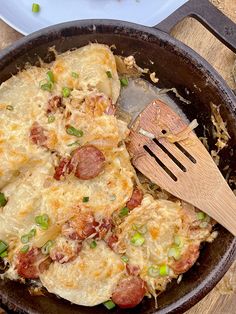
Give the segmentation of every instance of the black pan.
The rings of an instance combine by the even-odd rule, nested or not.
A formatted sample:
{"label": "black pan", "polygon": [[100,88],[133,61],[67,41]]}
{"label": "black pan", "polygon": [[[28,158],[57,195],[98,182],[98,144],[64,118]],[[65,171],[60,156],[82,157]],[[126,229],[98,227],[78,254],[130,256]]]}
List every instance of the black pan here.
{"label": "black pan", "polygon": [[[224,168],[228,164],[232,170],[231,175],[235,175],[236,169],[236,97],[223,80],[210,65],[197,54],[182,43],[171,37],[168,33],[175,24],[185,16],[193,16],[199,20],[224,43],[236,53],[236,26],[206,0],[191,0],[168,18],[157,26],[152,28],[125,22],[108,20],[92,20],[76,21],[53,26],[39,31],[20,40],[0,53],[0,82],[4,81],[14,74],[28,62],[32,64],[37,64],[39,56],[46,61],[51,61],[53,57],[48,51],[48,47],[55,45],[57,51],[62,52],[75,47],[80,47],[91,42],[98,42],[116,46],[116,54],[127,56],[133,54],[140,66],[149,68],[157,73],[160,80],[159,87],[176,87],[182,96],[192,102],[188,105],[171,96],[186,114],[189,119],[197,118],[200,125],[197,131],[199,136],[203,135],[203,126],[205,126],[211,150],[215,147],[212,135],[213,126],[210,119],[210,102],[221,106],[221,113],[223,118],[227,123],[231,139],[228,146],[222,152],[220,168],[225,176]],[[118,309],[113,310],[114,313],[134,313],[139,314],[159,313],[182,313],[204,297],[216,284],[226,272],[235,258],[236,246],[236,239],[221,226],[216,226],[220,236],[211,244],[206,244],[203,248],[198,262],[183,277],[182,282],[178,285],[174,282],[169,285],[167,291],[158,297],[159,310],[155,309],[153,300],[145,298],[143,302],[135,309],[126,311]],[[73,305],[68,302],[53,295],[41,296],[31,296],[26,286],[19,283],[8,281],[0,281],[0,295],[3,304],[9,308],[22,313],[61,314],[82,314],[109,313],[102,305],[92,308]]]}

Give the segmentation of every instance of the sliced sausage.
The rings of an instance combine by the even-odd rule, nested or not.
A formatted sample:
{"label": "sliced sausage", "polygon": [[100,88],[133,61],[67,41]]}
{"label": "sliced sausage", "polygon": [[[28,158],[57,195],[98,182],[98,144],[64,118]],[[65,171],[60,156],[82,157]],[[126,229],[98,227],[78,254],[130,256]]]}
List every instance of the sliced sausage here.
{"label": "sliced sausage", "polygon": [[139,189],[136,187],[133,191],[132,195],[130,199],[127,203],[126,206],[131,210],[140,205],[142,201],[143,197],[143,192]]}
{"label": "sliced sausage", "polygon": [[97,231],[96,232],[96,227],[98,224],[95,220],[93,215],[90,213],[84,213],[80,212],[77,216],[70,220],[62,226],[62,234],[66,237],[72,240],[83,240],[92,235],[92,234],[96,235]]}
{"label": "sliced sausage", "polygon": [[112,295],[112,301],[120,307],[123,308],[132,308],[139,304],[142,300],[146,292],[146,284],[141,278],[134,276],[130,276],[127,278],[125,278],[120,281],[114,291]]}
{"label": "sliced sausage", "polygon": [[36,122],[35,121],[31,127],[30,132],[30,138],[33,143],[39,146],[45,146],[47,140],[47,136],[45,135],[45,131],[43,127],[38,124],[40,123]]}
{"label": "sliced sausage", "polygon": [[69,245],[57,246],[53,247],[50,251],[50,256],[53,261],[56,261],[62,264],[73,261],[77,257],[80,252],[82,248],[82,243],[80,242],[78,242],[74,245]]}
{"label": "sliced sausage", "polygon": [[77,148],[72,154],[71,163],[72,167],[76,177],[83,180],[88,180],[97,177],[103,170],[105,163],[105,158],[102,152],[94,146],[92,145],[88,145]]}
{"label": "sliced sausage", "polygon": [[126,264],[126,270],[128,275],[138,276],[140,272],[140,267],[137,265]]}
{"label": "sliced sausage", "polygon": [[101,222],[97,228],[98,232],[97,231],[97,235],[100,239],[104,239],[104,238],[111,229],[113,226],[112,220],[107,218],[103,218]]}
{"label": "sliced sausage", "polygon": [[56,167],[55,168],[54,179],[59,180],[60,180],[68,174],[72,172],[72,168],[70,162],[70,158],[66,157],[61,159],[58,166]]}
{"label": "sliced sausage", "polygon": [[51,114],[56,112],[58,108],[62,109],[62,110],[66,107],[64,106],[63,106],[62,102],[62,98],[59,96],[53,96],[53,97],[49,99],[47,109],[47,114]]}
{"label": "sliced sausage", "polygon": [[183,273],[190,269],[194,263],[195,263],[199,256],[200,251],[199,249],[199,245],[195,244],[196,245],[191,244],[186,251],[181,257],[180,259],[174,262],[171,266],[171,267],[176,275]]}
{"label": "sliced sausage", "polygon": [[51,262],[51,259],[47,258],[45,260],[45,257],[38,248],[33,247],[26,253],[24,253],[20,252],[17,257],[17,263],[16,265],[17,273],[24,278],[31,279],[36,279],[38,278],[40,273],[46,270],[49,266]]}

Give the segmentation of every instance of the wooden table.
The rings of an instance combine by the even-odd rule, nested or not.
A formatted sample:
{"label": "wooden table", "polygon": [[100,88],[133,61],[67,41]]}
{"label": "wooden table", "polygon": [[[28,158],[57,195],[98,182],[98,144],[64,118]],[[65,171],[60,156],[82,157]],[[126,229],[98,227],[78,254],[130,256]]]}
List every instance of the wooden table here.
{"label": "wooden table", "polygon": [[[185,20],[175,27],[172,33],[172,35],[185,43],[195,50],[214,66],[215,68],[227,82],[231,88],[236,89],[236,84],[235,80],[236,76],[234,72],[234,66],[236,63],[236,56],[229,49],[224,46],[198,22],[190,18]],[[187,312],[187,314],[232,314],[236,313],[236,260],[235,262],[227,273],[217,286],[200,302]],[[14,41],[22,37],[22,35],[17,32],[0,20],[0,49],[1,49],[9,45]],[[236,0],[210,0],[215,5],[227,15],[236,23]],[[4,313],[0,308],[0,314]],[[194,29],[194,37],[192,33]]]}

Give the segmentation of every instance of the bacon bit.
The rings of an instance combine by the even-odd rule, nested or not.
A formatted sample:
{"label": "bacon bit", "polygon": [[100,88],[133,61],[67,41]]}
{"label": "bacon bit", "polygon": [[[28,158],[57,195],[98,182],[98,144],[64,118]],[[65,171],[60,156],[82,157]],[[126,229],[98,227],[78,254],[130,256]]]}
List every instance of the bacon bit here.
{"label": "bacon bit", "polygon": [[72,167],[70,161],[71,163],[71,158],[67,157],[61,159],[58,166],[56,167],[55,168],[54,179],[58,180],[58,181],[60,180],[68,174],[70,174],[72,171]]}
{"label": "bacon bit", "polygon": [[45,260],[45,257],[38,248],[34,247],[26,253],[24,253],[20,252],[17,257],[18,261],[16,266],[17,272],[21,277],[29,279],[36,279],[39,277],[39,273],[41,273],[46,270],[47,270],[51,262],[51,259],[49,258]]}
{"label": "bacon bit", "polygon": [[126,264],[126,270],[128,275],[138,276],[140,272],[140,267],[137,265],[138,266],[134,265]]}
{"label": "bacon bit", "polygon": [[31,125],[30,133],[30,137],[33,143],[39,146],[45,146],[47,140],[47,136],[44,134],[45,130],[42,126],[40,126],[38,122],[34,122],[32,126]]}
{"label": "bacon bit", "polygon": [[48,100],[47,114],[51,114],[56,112],[59,107],[61,109],[61,113],[65,108],[65,107],[62,103],[62,98],[59,96],[54,96]]}
{"label": "bacon bit", "polygon": [[111,237],[110,235],[106,241],[108,246],[113,250],[114,250],[115,246],[115,245],[118,241],[118,237],[117,236],[112,234]]}
{"label": "bacon bit", "polygon": [[143,197],[143,192],[136,187],[133,191],[132,195],[130,199],[127,203],[126,206],[131,210],[140,205],[142,201]]}
{"label": "bacon bit", "polygon": [[57,246],[51,249],[50,254],[51,259],[54,261],[56,261],[62,264],[75,260],[82,248],[82,242],[77,242],[76,246],[75,247],[65,246]]}
{"label": "bacon bit", "polygon": [[93,215],[90,213],[84,213],[80,212],[77,216],[70,220],[62,226],[62,234],[66,237],[72,240],[83,240],[92,235],[92,234],[96,235],[96,227],[98,224],[95,220]]}
{"label": "bacon bit", "polygon": [[103,218],[101,224],[99,225],[97,229],[98,229],[98,237],[101,239],[103,239],[111,229],[113,226],[112,220],[107,218]]}

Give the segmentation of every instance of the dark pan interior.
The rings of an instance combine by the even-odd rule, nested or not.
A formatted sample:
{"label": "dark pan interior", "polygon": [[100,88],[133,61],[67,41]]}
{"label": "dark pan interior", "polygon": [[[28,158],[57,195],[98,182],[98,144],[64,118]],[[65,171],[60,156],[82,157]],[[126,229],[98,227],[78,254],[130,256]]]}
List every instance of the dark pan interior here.
{"label": "dark pan interior", "polygon": [[[209,65],[190,49],[168,35],[157,30],[122,22],[108,21],[84,21],[80,22],[73,22],[52,27],[36,33],[20,41],[0,55],[0,82],[6,80],[27,62],[37,64],[39,55],[45,61],[52,61],[53,55],[48,52],[48,47],[55,45],[57,51],[62,52],[72,48],[84,46],[90,42],[98,42],[116,46],[115,53],[126,56],[133,54],[138,64],[143,67],[147,67],[156,72],[160,80],[159,87],[176,87],[181,95],[186,99],[191,100],[191,104],[187,104],[175,99],[178,104],[190,120],[197,118],[200,125],[197,131],[199,137],[203,135],[203,126],[205,126],[210,148],[214,149],[214,140],[211,135],[213,127],[210,117],[211,113],[209,104],[212,102],[217,105],[221,104],[221,113],[228,126],[231,139],[227,148],[222,151],[222,161],[219,168],[223,169],[228,164],[232,170],[231,176],[236,169],[236,114],[235,99],[233,94],[213,69]],[[118,309],[111,311],[106,310],[102,305],[94,308],[89,308],[73,305],[53,295],[41,296],[31,296],[26,286],[15,282],[6,282],[0,281],[0,295],[3,302],[11,308],[23,313],[64,314],[124,313],[181,313],[201,299],[219,280],[227,270],[234,259],[236,244],[235,238],[221,226],[215,227],[219,232],[218,238],[211,244],[204,244],[199,260],[192,269],[185,274],[179,286],[174,282],[169,285],[167,291],[158,297],[159,310],[155,309],[153,299],[146,299],[135,309],[126,311]],[[174,98],[174,93],[169,95]]]}

